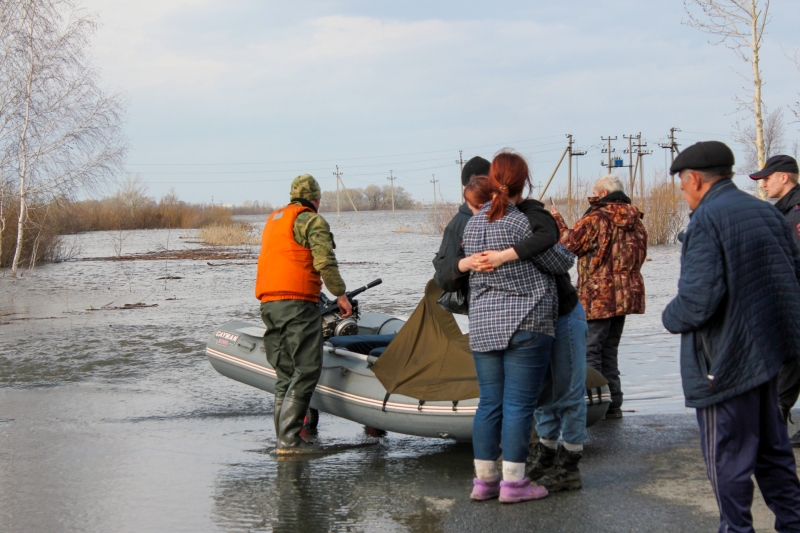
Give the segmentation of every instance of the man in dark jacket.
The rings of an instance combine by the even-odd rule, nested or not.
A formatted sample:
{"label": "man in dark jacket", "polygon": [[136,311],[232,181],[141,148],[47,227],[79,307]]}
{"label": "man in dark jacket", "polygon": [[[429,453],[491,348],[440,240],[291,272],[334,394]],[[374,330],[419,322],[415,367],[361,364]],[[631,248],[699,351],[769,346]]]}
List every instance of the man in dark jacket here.
{"label": "man in dark jacket", "polygon": [[[458,212],[448,224],[444,231],[440,248],[433,260],[433,265],[435,269],[434,280],[441,289],[447,292],[454,292],[463,288],[468,290],[469,280],[469,271],[463,273],[458,270],[458,262],[465,256],[461,247],[464,229],[473,213],[465,201],[459,208]],[[466,186],[473,175],[488,175],[491,163],[487,160],[479,156],[474,156],[463,166],[461,178],[462,185]]]}
{"label": "man in dark jacket", "polygon": [[662,322],[669,331],[681,334],[681,374],[687,407],[695,407],[701,434],[701,446],[720,511],[720,532],[753,532],[751,506],[754,487],[750,478],[754,474],[766,503],[776,516],[776,531],[800,531],[800,487],[793,453],[777,401],[777,373],[785,360],[800,357],[800,255],[782,215],[774,207],[738,189],[732,181],[733,153],[723,142],[700,142],[684,150],[675,160],[669,172],[679,173],[681,189],[692,213],[686,232],[681,235],[682,251],[678,294],[663,311]]}
{"label": "man in dark jacket", "polygon": [[[785,217],[796,244],[800,247],[800,185],[798,185],[798,165],[795,159],[787,155],[778,155],[768,159],[762,170],[749,176],[754,180],[763,180],[763,187],[770,198],[779,198],[775,206]],[[778,390],[779,394],[779,404],[784,416],[784,420],[789,421],[791,408],[795,405],[800,394],[800,360],[792,359],[785,362],[779,374]],[[790,438],[793,447],[800,447],[800,431]]]}

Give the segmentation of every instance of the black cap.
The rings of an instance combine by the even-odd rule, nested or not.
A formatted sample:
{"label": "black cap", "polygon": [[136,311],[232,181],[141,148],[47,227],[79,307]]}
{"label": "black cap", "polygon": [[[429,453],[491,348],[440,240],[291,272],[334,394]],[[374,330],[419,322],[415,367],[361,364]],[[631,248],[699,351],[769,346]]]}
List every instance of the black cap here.
{"label": "black cap", "polygon": [[773,173],[778,172],[783,172],[795,174],[798,174],[798,163],[793,157],[786,155],[776,155],[767,160],[763,169],[749,176],[754,180],[759,180],[767,177]]}
{"label": "black cap", "polygon": [[466,186],[473,175],[488,175],[491,164],[489,161],[479,156],[475,156],[466,162],[462,170],[461,179],[462,185]]}
{"label": "black cap", "polygon": [[732,167],[735,163],[734,155],[730,148],[722,142],[716,141],[707,141],[705,142],[699,142],[684,149],[675,159],[670,168],[670,174],[673,175],[685,169],[699,170]]}

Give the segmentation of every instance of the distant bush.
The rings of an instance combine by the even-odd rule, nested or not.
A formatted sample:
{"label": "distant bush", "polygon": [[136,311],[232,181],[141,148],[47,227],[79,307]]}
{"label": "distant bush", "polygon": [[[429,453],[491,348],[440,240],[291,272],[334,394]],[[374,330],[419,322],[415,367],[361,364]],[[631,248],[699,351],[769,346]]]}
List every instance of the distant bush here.
{"label": "distant bush", "polygon": [[274,209],[270,202],[259,203],[258,201],[246,201],[240,206],[234,206],[230,208],[232,215],[251,215],[268,214],[273,213]]}

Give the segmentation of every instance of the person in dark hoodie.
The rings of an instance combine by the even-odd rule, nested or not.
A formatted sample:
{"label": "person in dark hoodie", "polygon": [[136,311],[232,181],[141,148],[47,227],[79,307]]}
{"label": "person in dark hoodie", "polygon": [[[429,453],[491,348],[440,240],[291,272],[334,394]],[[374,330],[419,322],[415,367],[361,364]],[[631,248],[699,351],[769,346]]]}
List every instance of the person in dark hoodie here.
{"label": "person in dark hoodie", "polygon": [[[443,291],[450,292],[461,290],[468,291],[469,283],[469,271],[461,273],[458,269],[458,262],[464,258],[462,244],[464,229],[473,213],[466,201],[460,206],[458,211],[445,228],[440,248],[433,260],[433,265],[435,269],[434,280]],[[462,185],[466,187],[472,176],[483,175],[488,175],[491,163],[487,160],[479,156],[474,156],[464,165],[461,176]]]}
{"label": "person in dark hoodie", "polygon": [[643,314],[645,310],[645,286],[640,270],[647,256],[647,233],[642,222],[643,215],[625,194],[620,179],[613,175],[605,175],[594,184],[593,197],[589,198],[590,208],[571,230],[553,204],[550,209],[560,229],[560,242],[578,257],[578,293],[585,311],[588,325],[587,346],[587,364],[601,373],[609,383],[611,402],[605,418],[620,418],[623,399],[618,361],[618,349],[625,322],[625,316],[629,314]]}
{"label": "person in dark hoodie", "polygon": [[[761,180],[768,197],[778,200],[774,205],[784,216],[790,228],[794,240],[800,250],[800,185],[798,185],[798,165],[795,159],[787,155],[777,155],[768,159],[763,169],[749,176],[754,180]],[[800,394],[800,359],[790,359],[785,362],[780,371],[778,384],[779,404],[785,421],[790,420],[790,413]],[[800,447],[800,430],[790,438],[793,447]]]}

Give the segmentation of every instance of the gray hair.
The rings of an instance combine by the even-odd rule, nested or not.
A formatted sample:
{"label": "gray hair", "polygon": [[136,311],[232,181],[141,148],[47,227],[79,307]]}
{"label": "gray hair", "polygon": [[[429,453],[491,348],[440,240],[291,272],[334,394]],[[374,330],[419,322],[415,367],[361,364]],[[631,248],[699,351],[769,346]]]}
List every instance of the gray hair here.
{"label": "gray hair", "polygon": [[605,190],[609,193],[618,192],[624,192],[624,187],[621,181],[618,176],[612,174],[608,174],[603,176],[596,181],[594,188],[599,191]]}

